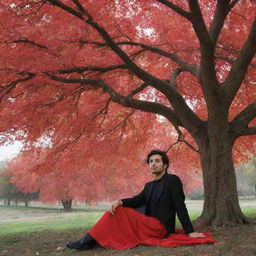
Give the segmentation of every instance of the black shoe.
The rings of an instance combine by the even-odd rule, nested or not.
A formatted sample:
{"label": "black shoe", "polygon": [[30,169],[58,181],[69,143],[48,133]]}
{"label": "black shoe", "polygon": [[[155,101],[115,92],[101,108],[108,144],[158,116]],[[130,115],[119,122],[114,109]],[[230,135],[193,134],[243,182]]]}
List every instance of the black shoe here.
{"label": "black shoe", "polygon": [[68,248],[73,249],[77,249],[78,250],[82,248],[80,240],[72,242],[67,242],[66,245]]}
{"label": "black shoe", "polygon": [[89,249],[93,248],[96,243],[96,241],[88,234],[87,234],[80,240],[81,242],[81,246],[82,244],[83,248]]}
{"label": "black shoe", "polygon": [[66,246],[71,249],[81,250],[92,249],[96,243],[96,242],[92,237],[87,234],[81,239],[73,242],[68,242],[67,241]]}

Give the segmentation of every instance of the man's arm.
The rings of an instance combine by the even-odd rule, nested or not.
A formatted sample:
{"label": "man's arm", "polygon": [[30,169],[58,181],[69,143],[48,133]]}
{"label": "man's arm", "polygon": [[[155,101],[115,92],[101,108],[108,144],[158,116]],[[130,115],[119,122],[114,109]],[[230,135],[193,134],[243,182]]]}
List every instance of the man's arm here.
{"label": "man's arm", "polygon": [[182,183],[179,177],[177,176],[173,176],[173,180],[171,186],[172,196],[176,211],[179,219],[181,223],[183,228],[188,235],[195,238],[198,237],[204,237],[203,233],[200,233],[194,232],[194,229],[192,224],[184,201],[185,201],[185,195],[184,195]]}
{"label": "man's arm", "polygon": [[115,201],[110,204],[109,209],[108,211],[112,214],[114,214],[117,207],[122,205],[123,204],[121,200],[117,200],[119,201]]}
{"label": "man's arm", "polygon": [[145,186],[144,189],[137,195],[131,198],[126,198],[116,201],[115,201],[110,204],[109,211],[112,214],[114,214],[117,207],[122,205],[126,207],[137,208],[145,204]]}

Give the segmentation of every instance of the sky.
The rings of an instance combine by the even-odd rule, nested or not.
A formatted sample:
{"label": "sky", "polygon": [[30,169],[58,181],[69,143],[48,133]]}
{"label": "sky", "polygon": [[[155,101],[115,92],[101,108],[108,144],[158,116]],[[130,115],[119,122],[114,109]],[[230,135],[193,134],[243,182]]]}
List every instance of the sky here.
{"label": "sky", "polygon": [[22,147],[22,143],[20,142],[15,142],[15,143],[10,145],[4,146],[0,146],[0,161],[2,161],[10,159],[14,157],[18,154]]}

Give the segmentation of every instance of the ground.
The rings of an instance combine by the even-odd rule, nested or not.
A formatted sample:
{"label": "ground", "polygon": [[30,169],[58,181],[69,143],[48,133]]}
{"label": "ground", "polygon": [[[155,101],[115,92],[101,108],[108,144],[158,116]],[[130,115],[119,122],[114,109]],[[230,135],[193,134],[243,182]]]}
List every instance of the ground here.
{"label": "ground", "polygon": [[8,243],[0,253],[1,256],[30,256],[34,255],[51,256],[60,256],[77,255],[81,256],[85,255],[89,256],[113,256],[111,255],[122,256],[130,255],[137,256],[207,256],[252,256],[256,255],[256,219],[251,224],[238,226],[231,228],[220,228],[217,230],[213,231],[214,237],[218,242],[214,245],[204,245],[186,246],[174,248],[165,248],[149,246],[139,246],[133,249],[123,250],[103,249],[105,248],[98,247],[89,251],[75,251],[64,247],[64,243],[70,240],[74,240],[82,236],[84,232],[83,230],[48,232],[41,232],[29,234],[9,235],[3,238]]}
{"label": "ground", "polygon": [[[211,231],[217,241],[215,245],[211,244],[190,246],[185,246],[173,248],[166,248],[154,246],[139,246],[133,249],[121,250],[106,249],[98,247],[88,251],[79,251],[71,250],[65,247],[65,242],[81,238],[86,231],[84,228],[78,228],[72,229],[43,231],[37,232],[32,231],[9,234],[1,233],[1,228],[6,228],[8,223],[10,228],[12,223],[23,223],[24,225],[35,218],[37,223],[41,222],[47,224],[51,218],[58,216],[60,221],[64,215],[66,220],[70,220],[72,215],[81,220],[81,214],[86,214],[79,211],[72,213],[60,213],[56,214],[52,211],[44,211],[44,218],[40,219],[40,213],[31,210],[24,214],[25,211],[21,211],[7,210],[1,206],[0,211],[0,256],[35,256],[39,255],[46,256],[70,256],[74,255],[81,256],[120,256],[195,256],[256,256],[256,219],[254,214],[250,220],[250,224],[237,226],[226,228],[208,228],[204,231]],[[57,226],[58,219],[53,219]],[[255,207],[253,207],[253,212],[255,211]],[[19,211],[19,217],[17,214]]]}

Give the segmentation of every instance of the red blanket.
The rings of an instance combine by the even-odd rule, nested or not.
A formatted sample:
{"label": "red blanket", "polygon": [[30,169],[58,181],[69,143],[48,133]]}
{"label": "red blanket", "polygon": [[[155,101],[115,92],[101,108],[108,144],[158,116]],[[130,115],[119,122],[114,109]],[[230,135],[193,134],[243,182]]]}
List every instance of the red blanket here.
{"label": "red blanket", "polygon": [[88,233],[101,245],[106,248],[123,249],[132,248],[140,244],[149,245],[157,245],[167,247],[174,247],[183,245],[187,245],[209,243],[214,243],[216,242],[210,233],[204,233],[205,237],[203,238],[191,238],[185,234],[181,234],[182,230],[177,230],[177,234],[168,234],[165,228],[157,218],[146,216],[133,209],[126,207],[118,207],[114,216],[107,211]]}
{"label": "red blanket", "polygon": [[184,234],[182,229],[177,229],[175,234],[169,234],[169,236],[168,237],[161,240],[160,245],[160,246],[167,247],[175,247],[185,245],[201,244],[208,243],[215,243],[216,241],[213,237],[211,233],[207,232],[202,233],[206,236],[203,238],[191,238],[186,234]]}

